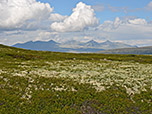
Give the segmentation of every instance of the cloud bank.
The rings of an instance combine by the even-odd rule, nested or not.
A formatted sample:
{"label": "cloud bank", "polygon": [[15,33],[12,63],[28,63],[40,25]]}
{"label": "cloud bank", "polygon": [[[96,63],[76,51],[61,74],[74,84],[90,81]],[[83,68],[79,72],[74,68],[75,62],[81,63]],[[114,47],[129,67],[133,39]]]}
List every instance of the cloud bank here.
{"label": "cloud bank", "polygon": [[134,27],[134,31],[139,29],[138,28],[139,26],[142,28],[140,28],[142,31],[143,26],[146,27],[150,26],[152,24],[149,23],[148,25],[148,23],[145,19],[139,18],[129,19],[131,18],[125,19],[121,19],[118,17],[116,17],[114,21],[105,21],[104,23],[97,27],[98,29],[99,30],[109,32],[115,31],[121,27],[124,26],[127,28],[128,26],[128,28],[133,27]]}
{"label": "cloud bank", "polygon": [[51,14],[49,18],[50,20],[55,22],[62,21],[68,17],[69,16],[63,16],[57,13],[52,13],[54,14]]}
{"label": "cloud bank", "polygon": [[[100,5],[92,6],[92,7],[81,2],[79,2],[73,10],[72,14],[69,16],[64,16],[57,13],[52,11],[53,10],[48,3],[42,3],[35,0],[0,0],[0,43],[7,44],[11,45],[18,42],[23,42],[31,40],[47,40],[52,39],[58,41],[64,41],[72,39],[86,41],[88,38],[89,40],[94,39],[98,41],[112,40],[113,41],[124,41],[124,43],[134,44],[151,45],[152,43],[152,22],[148,21],[144,19],[133,16],[128,16],[121,18],[117,17],[112,21],[105,20],[102,24],[99,24],[99,20],[96,17],[94,11],[100,12],[107,9],[102,4]],[[152,11],[152,2],[148,2],[150,3],[143,8],[146,11]],[[125,8],[113,7],[113,10],[118,9],[121,11],[125,11]]]}
{"label": "cloud bank", "polygon": [[92,6],[89,6],[81,2],[77,4],[76,8],[73,9],[73,13],[62,22],[55,22],[52,24],[51,25],[51,29],[55,31],[62,32],[80,31],[81,31],[88,27],[95,26],[99,24],[99,21],[95,16],[94,10],[90,7]]}
{"label": "cloud bank", "polygon": [[48,17],[49,17],[51,11],[52,13],[53,9],[53,7],[52,9],[48,3],[46,3],[46,4],[38,2],[35,0],[1,0],[0,3],[0,28],[3,29],[8,29],[19,28],[23,25],[25,21],[31,20],[35,20],[39,21]]}
{"label": "cloud bank", "polygon": [[139,18],[129,19],[131,18],[125,19],[120,19],[119,17],[115,17],[117,18],[113,21],[105,21],[104,23],[97,27],[96,32],[95,30],[94,36],[100,36],[99,39],[101,38],[102,41],[102,37],[106,37],[104,38],[114,41],[122,41],[129,44],[136,45],[151,45],[152,41],[152,23],[147,22],[145,19]]}

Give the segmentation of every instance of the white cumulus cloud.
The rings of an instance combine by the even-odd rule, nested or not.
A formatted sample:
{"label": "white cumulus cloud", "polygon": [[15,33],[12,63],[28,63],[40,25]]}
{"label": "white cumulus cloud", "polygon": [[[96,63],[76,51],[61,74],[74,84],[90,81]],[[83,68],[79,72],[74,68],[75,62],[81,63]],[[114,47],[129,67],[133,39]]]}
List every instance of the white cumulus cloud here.
{"label": "white cumulus cloud", "polygon": [[1,0],[0,3],[0,28],[3,29],[20,28],[23,24],[26,21],[34,19],[35,20],[39,20],[39,21],[48,17],[49,19],[50,14],[53,10],[48,3],[42,3],[38,2],[35,0]]}
{"label": "white cumulus cloud", "polygon": [[129,19],[122,20],[118,17],[116,17],[114,21],[106,21],[98,27],[99,30],[108,31],[106,32],[114,31],[119,28],[123,26],[136,26],[138,28],[137,26],[143,26],[143,25],[147,26],[148,24],[148,22],[144,19],[139,18],[131,19],[127,18]]}
{"label": "white cumulus cloud", "polygon": [[62,32],[78,31],[81,31],[88,27],[94,26],[98,24],[99,22],[99,20],[95,17],[94,10],[91,8],[92,7],[81,2],[79,2],[76,7],[76,8],[73,9],[73,13],[62,22],[55,22],[51,24],[51,29],[55,31]]}
{"label": "white cumulus cloud", "polygon": [[[151,29],[152,31],[152,24],[147,22],[145,19],[139,18],[130,18],[123,20],[118,17],[113,21],[106,21],[98,27],[98,28],[94,34],[94,36],[103,36],[103,34],[108,35],[108,38],[106,35],[106,39],[107,38],[114,41],[125,41],[127,43],[135,45],[150,45],[151,42],[150,42],[152,38],[151,39],[152,34]],[[143,43],[140,42],[144,41],[145,39],[145,42]],[[138,39],[138,43],[136,42]]]}
{"label": "white cumulus cloud", "polygon": [[62,21],[67,18],[67,16],[63,16],[57,13],[52,13],[54,14],[51,14],[49,19],[52,21]]}
{"label": "white cumulus cloud", "polygon": [[101,30],[109,32],[116,29],[123,24],[122,19],[121,21],[119,17],[116,17],[114,21],[106,21],[97,28],[100,30]]}
{"label": "white cumulus cloud", "polygon": [[137,18],[139,19],[129,20],[130,24],[132,24],[143,25],[147,24],[147,21],[144,19]]}

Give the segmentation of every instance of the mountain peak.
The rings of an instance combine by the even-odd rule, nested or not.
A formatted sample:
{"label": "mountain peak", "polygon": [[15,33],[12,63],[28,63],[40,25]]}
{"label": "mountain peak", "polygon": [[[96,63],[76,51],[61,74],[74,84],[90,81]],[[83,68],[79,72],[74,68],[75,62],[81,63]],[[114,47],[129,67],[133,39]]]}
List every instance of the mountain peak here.
{"label": "mountain peak", "polygon": [[54,41],[54,40],[51,40],[47,41],[31,41],[21,44],[16,44],[12,46],[15,47],[23,48],[27,49],[36,50],[53,51],[65,52],[76,51],[76,50],[80,52],[95,52],[95,50],[97,50],[102,49],[100,50],[107,49],[111,49],[126,48],[133,47],[133,46],[117,42],[113,42],[109,40],[108,40],[104,42],[100,43],[94,40],[91,40],[87,42],[82,42],[75,40],[70,40],[66,42],[60,43]]}
{"label": "mountain peak", "polygon": [[97,42],[93,40],[91,40],[87,42],[86,41],[85,46],[90,47],[99,47],[100,44]]}
{"label": "mountain peak", "polygon": [[95,40],[91,40],[87,42],[97,43]]}
{"label": "mountain peak", "polygon": [[116,42],[112,42],[109,40],[105,40],[107,41],[100,43],[103,44],[107,44],[105,45],[109,44],[107,45],[111,44],[114,44]]}
{"label": "mountain peak", "polygon": [[50,40],[47,42],[52,43],[58,43],[54,41],[54,40]]}
{"label": "mountain peak", "polygon": [[104,41],[107,43],[113,43],[109,40]]}
{"label": "mountain peak", "polygon": [[91,41],[86,42],[86,44],[100,44],[94,40],[89,40]]}

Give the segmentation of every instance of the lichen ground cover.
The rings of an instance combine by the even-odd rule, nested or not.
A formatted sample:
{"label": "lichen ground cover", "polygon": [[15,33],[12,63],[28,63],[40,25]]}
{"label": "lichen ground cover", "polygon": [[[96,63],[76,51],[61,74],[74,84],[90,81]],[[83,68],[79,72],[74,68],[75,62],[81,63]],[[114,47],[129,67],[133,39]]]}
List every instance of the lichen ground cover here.
{"label": "lichen ground cover", "polygon": [[[14,76],[18,76],[22,77],[29,78],[28,75],[32,76],[30,77],[31,83],[35,81],[35,77],[39,76],[40,77],[47,77],[66,78],[70,78],[80,83],[88,83],[92,85],[92,87],[96,88],[97,91],[103,91],[110,87],[110,86],[115,85],[123,87],[126,89],[127,94],[131,95],[132,94],[138,93],[138,94],[143,91],[146,91],[147,86],[151,88],[152,90],[152,64],[145,64],[128,62],[110,61],[107,60],[93,61],[73,60],[64,60],[66,61],[45,62],[43,66],[37,66],[29,65],[33,63],[31,62],[24,62],[18,63],[19,65],[18,66],[21,70],[12,69],[8,71],[6,70],[8,69],[2,70],[0,70],[0,74],[10,74],[8,75]],[[7,82],[7,78],[3,78],[3,76],[1,75],[2,76],[0,78]],[[57,90],[63,90],[62,89],[62,88],[58,89]],[[66,87],[65,89],[64,89],[66,91]]]}
{"label": "lichen ground cover", "polygon": [[[0,58],[1,62],[0,63],[0,113],[5,114],[23,113],[42,114],[40,113],[47,114],[49,113],[58,114],[107,114],[112,113],[116,114],[120,113],[129,114],[133,113],[142,114],[148,114],[152,113],[152,67],[151,60],[150,56],[145,56],[139,58],[133,55],[128,55],[134,59],[127,61],[123,59],[128,57],[127,56],[121,57],[123,55],[116,55],[120,58],[114,58],[115,55],[108,56],[104,55],[87,55],[82,56],[69,54],[59,53],[46,52],[47,54],[43,56],[43,52],[32,52],[37,54],[32,55],[30,51],[22,52],[22,50],[16,51],[12,49],[7,49],[5,48],[0,50],[1,51]],[[146,58],[148,58],[140,62],[139,59]],[[53,58],[48,58],[51,56]]]}

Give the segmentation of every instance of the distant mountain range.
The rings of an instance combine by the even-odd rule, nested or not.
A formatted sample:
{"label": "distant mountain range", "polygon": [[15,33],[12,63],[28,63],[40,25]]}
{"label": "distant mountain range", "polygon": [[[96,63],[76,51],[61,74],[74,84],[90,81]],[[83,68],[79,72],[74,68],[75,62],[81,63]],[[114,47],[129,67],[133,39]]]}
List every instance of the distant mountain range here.
{"label": "distant mountain range", "polygon": [[27,49],[34,50],[50,51],[61,52],[67,52],[84,53],[92,53],[104,50],[110,49],[127,48],[137,47],[138,46],[134,46],[122,43],[116,42],[112,42],[108,40],[104,42],[100,43],[93,40],[91,40],[87,42],[80,42],[75,40],[71,40],[63,43],[59,43],[52,40],[48,41],[34,41],[36,42],[31,41],[24,43],[18,43],[12,46],[14,47]]}
{"label": "distant mountain range", "polygon": [[148,56],[148,54],[152,55],[152,46],[147,46],[149,47],[142,47],[130,48],[116,49],[107,50],[101,51],[98,53],[109,54],[141,54],[139,55],[143,54],[147,54]]}

